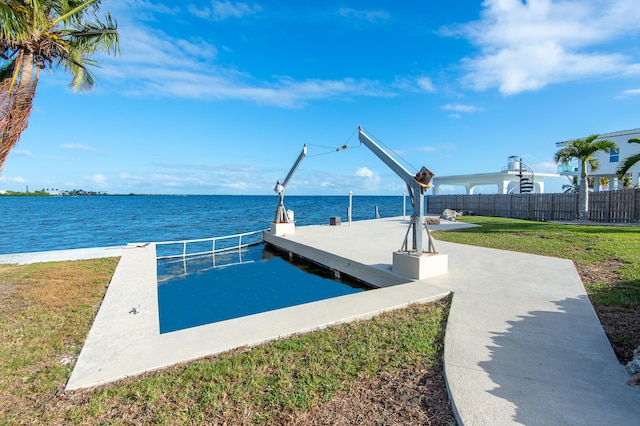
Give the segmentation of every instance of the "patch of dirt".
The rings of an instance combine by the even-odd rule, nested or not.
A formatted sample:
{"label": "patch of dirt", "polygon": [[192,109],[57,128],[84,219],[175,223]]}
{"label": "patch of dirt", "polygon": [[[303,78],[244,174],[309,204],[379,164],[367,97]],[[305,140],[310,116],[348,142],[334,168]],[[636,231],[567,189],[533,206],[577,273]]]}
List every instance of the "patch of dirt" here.
{"label": "patch of dirt", "polygon": [[[640,346],[640,307],[625,308],[621,307],[602,305],[591,301],[605,332],[619,361],[624,364],[633,359],[633,351]],[[617,259],[609,259],[596,263],[574,262],[583,283],[617,283],[620,279],[618,271],[624,262]]]}
{"label": "patch of dirt", "polygon": [[594,306],[604,330],[608,337],[615,353],[621,363],[625,364],[633,359],[633,351],[640,346],[640,309],[636,308],[625,308],[605,306]]}
{"label": "patch of dirt", "polygon": [[4,276],[6,276],[16,268],[11,265],[3,265],[0,269],[0,314],[3,314],[8,311],[6,308],[8,305],[7,301],[11,295],[15,293],[16,289],[16,285]]}
{"label": "patch of dirt", "polygon": [[0,268],[0,310],[5,304],[5,300],[11,295],[12,295],[16,288],[16,285],[9,280],[4,277],[17,268],[13,265],[2,265]]}
{"label": "patch of dirt", "polygon": [[447,393],[442,366],[435,366],[427,370],[421,367],[416,367],[403,370],[394,375],[386,373],[372,380],[361,380],[353,383],[349,390],[337,394],[328,402],[319,404],[312,409],[286,421],[289,425],[347,425],[362,424],[373,425],[377,424],[392,425],[452,425],[456,424]]}
{"label": "patch of dirt", "polygon": [[2,307],[6,305],[5,300],[7,300],[15,291],[15,285],[11,283],[5,282],[0,282],[0,312],[2,312]]}
{"label": "patch of dirt", "polygon": [[596,263],[590,263],[574,261],[577,270],[583,283],[611,282],[615,282],[619,280],[618,270],[624,262],[618,259],[612,258]]}

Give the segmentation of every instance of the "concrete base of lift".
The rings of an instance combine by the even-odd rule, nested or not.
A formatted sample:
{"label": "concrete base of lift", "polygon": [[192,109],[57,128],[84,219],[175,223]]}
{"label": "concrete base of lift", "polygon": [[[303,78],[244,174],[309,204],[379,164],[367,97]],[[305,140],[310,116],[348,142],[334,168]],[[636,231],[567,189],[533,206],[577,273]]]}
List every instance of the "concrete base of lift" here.
{"label": "concrete base of lift", "polygon": [[392,270],[395,274],[415,280],[421,280],[448,272],[448,255],[442,254],[434,254],[424,253],[420,256],[412,253],[402,252],[397,251],[393,253],[393,259]]}
{"label": "concrete base of lift", "polygon": [[281,236],[293,234],[295,233],[295,223],[276,223],[272,222],[270,225],[270,234],[277,236]]}

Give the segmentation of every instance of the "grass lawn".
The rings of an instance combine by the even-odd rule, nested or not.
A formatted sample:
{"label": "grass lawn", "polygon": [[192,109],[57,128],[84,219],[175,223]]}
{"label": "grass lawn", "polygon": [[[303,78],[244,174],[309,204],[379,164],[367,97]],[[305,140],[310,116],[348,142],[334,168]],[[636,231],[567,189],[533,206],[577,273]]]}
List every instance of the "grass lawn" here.
{"label": "grass lawn", "polygon": [[117,263],[117,258],[70,262],[44,263],[24,266],[0,265],[0,424],[283,424],[333,424],[339,419],[348,423],[389,424],[411,421],[417,424],[445,424],[454,423],[442,374],[443,335],[450,301],[413,306],[364,321],[336,326],[254,347],[241,349],[88,390],[65,393],[64,388]]}
{"label": "grass lawn", "polygon": [[454,232],[435,232],[434,236],[440,240],[479,246],[564,258],[573,260],[594,307],[620,361],[626,362],[632,359],[633,350],[640,345],[640,226],[580,225],[562,224],[476,216],[462,216],[459,221],[481,225],[481,227],[468,228]]}

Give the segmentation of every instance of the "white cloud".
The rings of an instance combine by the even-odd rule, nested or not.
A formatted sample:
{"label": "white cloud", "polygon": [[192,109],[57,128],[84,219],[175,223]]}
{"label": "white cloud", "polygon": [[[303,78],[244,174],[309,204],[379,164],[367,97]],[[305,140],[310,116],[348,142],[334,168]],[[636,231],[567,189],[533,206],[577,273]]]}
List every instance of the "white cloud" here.
{"label": "white cloud", "polygon": [[261,86],[252,86],[233,75],[228,75],[224,70],[216,75],[204,74],[195,70],[177,70],[158,68],[132,67],[128,70],[124,66],[121,70],[123,75],[139,74],[137,84],[129,89],[128,93],[133,96],[160,96],[197,99],[234,99],[287,108],[294,108],[302,105],[307,101],[317,99],[325,99],[346,96],[393,96],[392,92],[382,87],[379,82],[367,80],[358,80],[347,78],[340,80],[327,80],[313,79],[301,81],[297,81],[284,77],[272,83],[266,83]]}
{"label": "white cloud", "polygon": [[208,19],[212,19],[215,21],[222,21],[231,18],[241,19],[246,16],[257,14],[262,10],[262,7],[256,4],[249,5],[249,4],[242,2],[220,1],[213,1],[210,7],[197,8],[197,7],[191,4],[188,8],[189,12],[198,17]]}
{"label": "white cloud", "polygon": [[424,146],[417,148],[421,151],[426,152],[434,152],[438,149],[436,147],[432,146]]}
{"label": "white cloud", "polygon": [[636,96],[640,95],[640,89],[630,89],[624,91],[620,94],[616,96],[616,99],[622,99],[634,96]]}
{"label": "white cloud", "polygon": [[425,76],[420,76],[416,77],[396,77],[392,85],[395,88],[402,90],[414,92],[423,92],[432,93],[436,92],[435,87],[430,77]]}
{"label": "white cloud", "polygon": [[71,143],[66,143],[59,145],[60,149],[69,150],[83,151],[96,152],[96,149],[90,146],[85,145],[81,144]]}
{"label": "white cloud", "polygon": [[198,68],[203,60],[215,59],[218,52],[215,46],[201,39],[186,40],[172,37],[160,30],[145,25],[134,23],[125,24],[119,29],[121,42],[121,57],[117,60],[116,65],[129,64],[143,64],[151,68],[155,67],[180,68]]}
{"label": "white cloud", "polygon": [[462,186],[448,185],[440,185],[439,189],[439,193],[442,195],[451,194],[464,194],[466,189]]}
{"label": "white cloud", "polygon": [[461,35],[467,38],[480,49],[479,56],[463,59],[463,65],[466,70],[465,83],[478,90],[483,90],[497,87],[502,94],[510,95],[539,89],[549,84],[570,81],[584,78],[639,73],[640,65],[623,52],[617,51],[616,41],[627,37],[638,30],[637,23],[640,19],[640,8],[635,0],[593,0],[588,2],[576,0],[555,1],[547,0],[484,0],[481,20],[455,28],[444,29],[444,35]]}
{"label": "white cloud", "polygon": [[14,177],[0,176],[0,182],[15,183],[25,183],[28,181],[27,180],[21,177]]}
{"label": "white cloud", "polygon": [[[185,38],[166,33],[153,24],[153,14],[175,15],[181,12],[179,7],[155,9],[148,1],[137,0],[118,4],[121,56],[117,59],[103,57],[103,67],[100,71],[101,78],[107,79],[116,86],[112,89],[130,96],[147,96],[209,100],[216,99],[232,99],[285,108],[297,108],[312,100],[359,97],[384,97],[395,96],[398,91],[431,92],[435,90],[431,78],[424,76],[410,77],[393,82],[387,87],[380,81],[364,79],[346,78],[332,80],[316,79],[297,80],[289,76],[276,76],[267,81],[262,81],[232,66],[217,63],[219,48],[203,38]],[[204,9],[182,6],[192,14],[212,18],[237,18],[257,13],[261,10],[260,6],[251,3],[216,1]],[[342,14],[356,16],[364,20],[386,19],[384,12],[367,12],[345,9]]]}
{"label": "white cloud", "polygon": [[449,111],[462,112],[469,112],[467,113],[484,111],[484,109],[482,108],[469,105],[459,104],[447,104],[443,106],[442,105],[441,109]]}
{"label": "white cloud", "polygon": [[429,92],[435,92],[435,88],[431,79],[427,77],[422,77],[417,79],[418,87],[419,87],[423,90]]}
{"label": "white cloud", "polygon": [[105,175],[97,173],[99,174],[97,174],[92,175],[89,179],[90,181],[97,185],[103,186],[104,185],[107,183],[107,179]]}
{"label": "white cloud", "polygon": [[151,166],[167,171],[157,170],[132,173],[126,171],[119,174],[120,184],[129,187],[165,187],[182,190],[193,188],[224,191],[229,190],[255,190],[262,185],[270,190],[273,186],[272,182],[267,183],[255,181],[255,175],[263,173],[263,170],[249,165],[228,165],[173,163],[165,164],[156,163]]}
{"label": "white cloud", "polygon": [[556,174],[557,172],[557,165],[555,162],[551,161],[545,161],[530,165],[533,170],[538,173],[543,173]]}
{"label": "white cloud", "polygon": [[123,172],[119,174],[119,178],[124,181],[135,182],[144,180],[144,177],[138,175],[134,175],[127,172]]}
{"label": "white cloud", "polygon": [[389,13],[383,10],[360,10],[349,8],[339,8],[336,13],[340,16],[344,18],[350,19],[354,19],[360,21],[364,21],[369,23],[373,23],[383,21],[388,21],[390,17]]}
{"label": "white cloud", "polygon": [[362,177],[372,178],[374,175],[373,171],[366,167],[360,167],[362,168],[358,168],[356,172],[356,175]]}
{"label": "white cloud", "polygon": [[373,184],[378,184],[380,181],[380,177],[367,167],[361,167],[356,170],[356,176],[366,178],[368,183]]}
{"label": "white cloud", "polygon": [[32,155],[32,152],[28,150],[20,149],[16,149],[12,151],[13,156],[14,155],[17,155],[29,157]]}
{"label": "white cloud", "polygon": [[240,2],[233,3],[229,1],[213,1],[213,17],[217,20],[223,20],[231,17],[236,18],[240,18],[260,12],[263,9],[257,4],[250,5]]}

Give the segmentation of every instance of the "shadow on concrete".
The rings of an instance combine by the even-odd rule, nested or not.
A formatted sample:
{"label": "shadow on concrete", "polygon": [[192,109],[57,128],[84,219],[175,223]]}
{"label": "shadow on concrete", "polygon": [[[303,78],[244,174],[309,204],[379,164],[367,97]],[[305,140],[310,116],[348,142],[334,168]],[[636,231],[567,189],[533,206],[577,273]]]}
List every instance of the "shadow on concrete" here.
{"label": "shadow on concrete", "polygon": [[495,333],[491,338],[493,345],[487,347],[491,360],[478,363],[496,385],[489,393],[515,406],[514,422],[530,425],[545,424],[635,424],[640,418],[640,389],[631,387],[625,384],[628,377],[617,360],[594,312],[587,295],[585,295],[553,302],[558,310],[542,311],[533,311],[513,321],[508,321],[509,327],[506,332]]}

